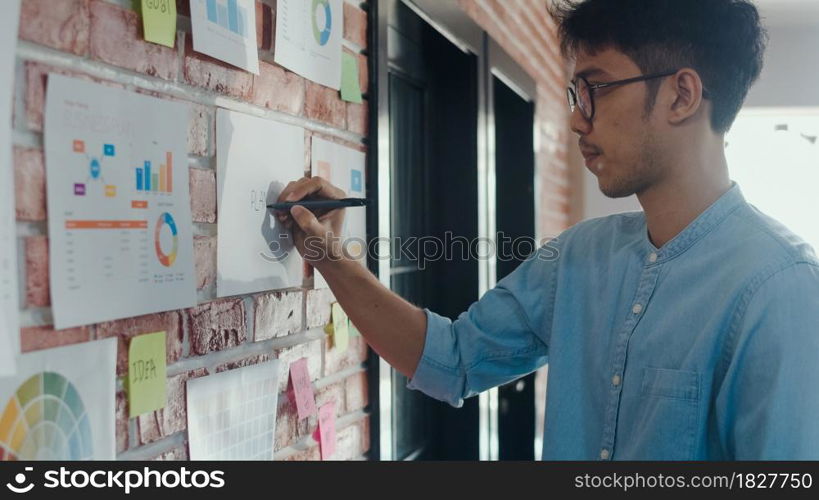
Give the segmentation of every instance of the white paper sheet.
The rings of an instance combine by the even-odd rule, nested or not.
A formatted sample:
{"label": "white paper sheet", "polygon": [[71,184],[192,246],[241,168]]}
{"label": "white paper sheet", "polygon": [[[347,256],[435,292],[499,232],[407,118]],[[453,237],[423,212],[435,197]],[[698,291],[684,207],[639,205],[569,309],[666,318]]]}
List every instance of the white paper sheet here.
{"label": "white paper sheet", "polygon": [[51,74],[49,78],[45,122],[45,141],[49,219],[51,291],[55,324],[58,329],[193,306],[197,303],[186,143],[188,109],[185,105]]}
{"label": "white paper sheet", "polygon": [[12,165],[12,144],[11,131],[13,86],[14,82],[15,55],[20,4],[19,0],[6,1],[3,14],[0,18],[0,376],[13,374],[15,370],[15,358],[19,351],[19,337],[18,316],[19,312],[17,278],[16,239],[13,166]]}
{"label": "white paper sheet", "polygon": [[[312,175],[323,177],[328,180],[335,186],[345,191],[347,197],[360,198],[366,197],[365,190],[366,183],[365,174],[365,163],[366,157],[364,153],[324,140],[314,137],[312,141]],[[345,252],[366,267],[366,207],[353,207],[345,209],[344,228],[342,232]],[[329,287],[322,275],[316,270],[314,274],[314,289]]]}
{"label": "white paper sheet", "polygon": [[259,74],[256,26],[255,0],[190,0],[191,19],[193,32],[193,42],[194,50],[208,55],[253,73]]}
{"label": "white paper sheet", "polygon": [[294,246],[290,232],[267,210],[266,205],[275,202],[286,184],[304,177],[305,154],[304,129],[219,108],[217,112],[217,201],[219,213],[217,251],[217,295],[221,297],[300,286],[303,278],[303,261]]}
{"label": "white paper sheet", "polygon": [[103,340],[25,354],[18,359],[18,374],[0,380],[0,460],[50,460],[63,461],[86,460],[114,460],[116,453],[115,422],[115,394],[117,338]]}
{"label": "white paper sheet", "polygon": [[187,381],[187,403],[189,447],[191,460],[273,460],[278,395],[279,359],[267,362]]}
{"label": "white paper sheet", "polygon": [[275,62],[306,78],[328,87],[338,90],[341,85],[341,63],[343,28],[343,0],[277,0],[276,23]]}

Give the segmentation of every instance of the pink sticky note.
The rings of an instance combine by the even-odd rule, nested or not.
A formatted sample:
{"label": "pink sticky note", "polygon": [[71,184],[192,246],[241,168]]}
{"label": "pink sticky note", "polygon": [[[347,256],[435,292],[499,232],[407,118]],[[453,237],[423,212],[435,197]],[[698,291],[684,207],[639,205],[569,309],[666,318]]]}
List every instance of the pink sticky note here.
{"label": "pink sticky note", "polygon": [[317,413],[313,388],[308,369],[306,358],[302,358],[290,365],[290,374],[298,415],[298,419],[302,420]]}
{"label": "pink sticky note", "polygon": [[322,460],[328,460],[335,454],[336,448],[335,411],[335,402],[332,401],[319,408],[319,427],[318,429],[321,455]]}

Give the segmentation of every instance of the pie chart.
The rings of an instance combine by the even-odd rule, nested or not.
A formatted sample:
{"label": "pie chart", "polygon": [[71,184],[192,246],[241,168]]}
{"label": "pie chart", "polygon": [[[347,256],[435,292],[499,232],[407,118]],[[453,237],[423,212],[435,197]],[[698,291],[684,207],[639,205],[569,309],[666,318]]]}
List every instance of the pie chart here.
{"label": "pie chart", "polygon": [[330,6],[329,0],[313,0],[312,5],[312,24],[315,40],[322,46],[326,45],[329,41],[332,30],[332,10]]}
{"label": "pie chart", "polygon": [[74,385],[67,379],[58,373],[50,372],[41,372],[31,377],[22,383],[7,403],[0,418],[0,460],[8,461],[25,460],[89,460],[93,458],[92,434],[89,419],[82,400]]}

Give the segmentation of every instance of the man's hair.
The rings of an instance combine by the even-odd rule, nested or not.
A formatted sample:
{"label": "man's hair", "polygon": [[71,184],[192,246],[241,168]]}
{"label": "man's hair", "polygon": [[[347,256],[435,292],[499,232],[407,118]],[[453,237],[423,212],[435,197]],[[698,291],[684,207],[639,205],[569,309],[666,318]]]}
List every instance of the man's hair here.
{"label": "man's hair", "polygon": [[[565,57],[574,57],[580,50],[592,53],[608,48],[617,49],[632,59],[644,74],[684,68],[695,69],[710,95],[713,108],[711,127],[718,133],[725,133],[730,129],[752,85],[760,75],[768,35],[761,23],[757,8],[748,0],[551,0],[550,13],[558,24],[562,51]],[[650,112],[653,107],[661,80],[647,81],[649,88],[646,111]]]}

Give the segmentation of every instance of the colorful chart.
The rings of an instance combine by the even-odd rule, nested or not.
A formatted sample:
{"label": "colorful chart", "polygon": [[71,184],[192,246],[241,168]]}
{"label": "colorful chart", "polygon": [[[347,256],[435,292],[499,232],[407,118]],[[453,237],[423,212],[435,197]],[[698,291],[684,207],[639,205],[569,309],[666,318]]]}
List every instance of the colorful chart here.
{"label": "colorful chart", "polygon": [[[86,142],[83,140],[76,139],[72,141],[72,148],[73,152],[85,155],[88,165],[88,178],[82,183],[73,183],[73,192],[75,196],[86,196],[88,193],[88,184],[99,181],[104,185],[103,191],[105,196],[110,198],[116,197],[117,189],[115,185],[106,184],[102,176],[103,170],[102,160],[98,157],[87,154]],[[102,149],[102,158],[107,157],[113,158],[116,157],[116,147],[112,144],[103,144]]]}
{"label": "colorful chart", "polygon": [[332,30],[332,11],[329,0],[313,0],[312,5],[312,24],[314,37],[319,45],[324,46],[329,42]]}
{"label": "colorful chart", "polygon": [[52,372],[41,372],[27,379],[17,390],[8,402],[0,419],[0,460],[10,461],[17,460],[88,460],[94,457],[92,436],[89,418],[82,400],[75,386],[62,375]]}
{"label": "colorful chart", "polygon": [[247,14],[245,8],[238,6],[238,0],[227,0],[227,2],[217,2],[217,0],[207,0],[206,8],[207,8],[207,20],[221,27],[243,37],[247,37]]}
{"label": "colorful chart", "polygon": [[145,161],[142,168],[136,168],[136,190],[140,192],[152,192],[173,193],[173,154],[170,152],[166,152],[166,162],[159,167],[158,172],[152,170],[152,161]]}
{"label": "colorful chart", "polygon": [[[172,216],[168,213],[164,213],[158,218],[155,234],[155,248],[157,256],[161,264],[166,267],[172,267],[177,257],[178,248],[179,244],[178,239],[178,232],[176,224]],[[166,225],[169,229],[172,236],[172,251],[167,254],[163,252],[161,241],[162,230]]]}

